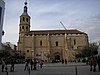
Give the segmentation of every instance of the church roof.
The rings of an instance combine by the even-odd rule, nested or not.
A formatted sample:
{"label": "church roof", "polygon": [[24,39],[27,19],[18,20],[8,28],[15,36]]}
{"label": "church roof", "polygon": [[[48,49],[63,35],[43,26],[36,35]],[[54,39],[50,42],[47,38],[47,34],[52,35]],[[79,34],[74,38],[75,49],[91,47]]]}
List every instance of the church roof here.
{"label": "church roof", "polygon": [[52,34],[66,34],[64,33],[69,34],[86,34],[87,36],[87,34],[78,30],[34,30],[29,32],[31,35],[31,33],[38,34],[49,34],[47,33]]}
{"label": "church roof", "polygon": [[21,16],[29,16],[27,12],[23,12]]}

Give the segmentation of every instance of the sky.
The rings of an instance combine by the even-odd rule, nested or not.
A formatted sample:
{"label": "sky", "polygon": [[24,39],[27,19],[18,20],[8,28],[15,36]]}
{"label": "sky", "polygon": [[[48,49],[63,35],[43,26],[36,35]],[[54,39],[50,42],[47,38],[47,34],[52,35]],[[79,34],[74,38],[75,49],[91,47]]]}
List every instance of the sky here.
{"label": "sky", "polygon": [[[64,29],[60,22],[61,21],[68,30],[72,29],[76,29],[81,31],[87,33],[89,38],[89,42],[95,42],[100,41],[100,0],[27,0],[28,11],[28,13],[31,17],[31,30],[57,30]],[[5,31],[5,35],[3,36],[2,40],[3,44],[5,42],[10,42],[17,45],[19,34],[19,24],[20,16],[23,12],[24,3],[26,0],[4,0],[5,2],[5,12],[4,19],[3,30]]]}

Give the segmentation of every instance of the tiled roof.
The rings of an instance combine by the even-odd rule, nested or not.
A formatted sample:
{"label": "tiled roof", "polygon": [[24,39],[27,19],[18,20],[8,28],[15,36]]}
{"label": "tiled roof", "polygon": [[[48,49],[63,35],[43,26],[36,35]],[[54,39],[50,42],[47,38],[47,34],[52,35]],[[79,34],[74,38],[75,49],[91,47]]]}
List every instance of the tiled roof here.
{"label": "tiled roof", "polygon": [[34,30],[29,32],[31,35],[31,33],[38,34],[49,34],[47,33],[52,34],[65,34],[63,33],[70,34],[87,34],[78,30]]}

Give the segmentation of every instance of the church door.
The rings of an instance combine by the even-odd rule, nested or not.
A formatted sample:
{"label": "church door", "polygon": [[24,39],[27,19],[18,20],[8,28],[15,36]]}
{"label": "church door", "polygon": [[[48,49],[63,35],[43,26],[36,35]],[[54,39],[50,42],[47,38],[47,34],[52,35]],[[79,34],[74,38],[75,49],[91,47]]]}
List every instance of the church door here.
{"label": "church door", "polygon": [[55,62],[59,62],[60,60],[60,53],[56,52],[58,53],[55,53]]}

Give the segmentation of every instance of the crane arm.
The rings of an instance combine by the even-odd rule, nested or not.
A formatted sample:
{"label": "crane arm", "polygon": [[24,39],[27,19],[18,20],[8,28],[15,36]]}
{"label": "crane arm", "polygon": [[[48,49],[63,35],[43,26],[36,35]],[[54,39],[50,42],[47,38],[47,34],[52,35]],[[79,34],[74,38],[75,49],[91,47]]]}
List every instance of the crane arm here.
{"label": "crane arm", "polygon": [[66,28],[60,20],[60,22],[61,24],[66,31],[67,29]]}

